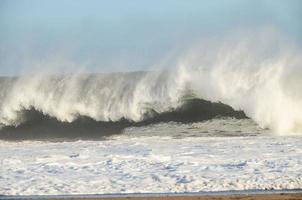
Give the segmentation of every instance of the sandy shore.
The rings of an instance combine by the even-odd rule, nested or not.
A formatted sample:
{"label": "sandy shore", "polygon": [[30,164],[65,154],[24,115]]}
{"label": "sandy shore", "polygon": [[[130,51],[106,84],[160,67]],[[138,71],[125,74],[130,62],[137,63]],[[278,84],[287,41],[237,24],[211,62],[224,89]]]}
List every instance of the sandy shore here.
{"label": "sandy shore", "polygon": [[[207,196],[176,196],[156,197],[136,197],[116,198],[110,198],[106,200],[120,200],[124,199],[131,200],[178,200],[301,200],[302,198],[302,194],[268,194],[270,195],[264,194],[266,195],[225,195],[211,196],[213,195]],[[97,198],[95,200],[99,199],[101,198]],[[83,200],[86,198],[82,198]]]}
{"label": "sandy shore", "polygon": [[110,196],[104,195],[70,195],[64,196],[59,195],[49,196],[0,196],[0,200],[5,199],[28,199],[32,200],[39,199],[50,200],[54,199],[75,200],[98,200],[102,199],[109,200],[302,200],[302,193],[277,193],[273,194],[227,194],[211,195],[213,194],[205,195],[191,194],[167,195],[163,194],[157,195],[118,195],[114,196],[108,195]]}

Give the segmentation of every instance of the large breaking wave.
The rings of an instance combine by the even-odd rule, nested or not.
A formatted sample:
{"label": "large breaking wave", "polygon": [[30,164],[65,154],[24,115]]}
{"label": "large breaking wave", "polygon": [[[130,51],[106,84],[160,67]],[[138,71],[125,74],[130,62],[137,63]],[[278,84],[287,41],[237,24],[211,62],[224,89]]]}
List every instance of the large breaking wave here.
{"label": "large breaking wave", "polygon": [[[84,134],[85,127],[90,127],[97,132],[102,127],[109,130],[116,126],[120,128],[137,123],[167,121],[192,121],[208,119],[219,115],[237,117],[244,117],[244,114],[233,110],[242,110],[262,127],[269,128],[278,133],[298,133],[302,131],[302,117],[301,113],[302,105],[302,55],[299,49],[274,32],[248,33],[228,37],[221,40],[210,40],[202,41],[186,52],[174,59],[175,67],[147,72],[118,73],[104,74],[89,74],[77,73],[61,75],[50,75],[46,73],[36,73],[13,78],[0,78],[0,123],[2,127],[2,134],[15,130],[19,127],[34,127],[45,132],[42,125],[46,119],[48,127],[58,127],[64,133],[64,129],[81,130],[79,134]],[[194,105],[191,114],[180,112],[184,105]],[[202,99],[214,102],[221,102],[228,105],[219,103],[213,104]],[[194,101],[203,102],[200,105]]]}
{"label": "large breaking wave", "polygon": [[174,91],[170,90],[174,75],[167,72],[132,72],[130,73],[92,74],[81,74],[56,76],[52,75],[35,75],[26,77],[12,78],[4,78],[0,79],[2,88],[1,91],[2,105],[0,122],[2,127],[0,137],[4,139],[71,138],[100,138],[98,137],[119,133],[123,129],[130,126],[140,126],[154,123],[174,121],[175,122],[193,122],[211,119],[218,116],[225,116],[239,118],[246,118],[245,114],[241,111],[235,111],[230,106],[220,103],[215,103],[197,98],[193,92],[187,88],[180,88]]}

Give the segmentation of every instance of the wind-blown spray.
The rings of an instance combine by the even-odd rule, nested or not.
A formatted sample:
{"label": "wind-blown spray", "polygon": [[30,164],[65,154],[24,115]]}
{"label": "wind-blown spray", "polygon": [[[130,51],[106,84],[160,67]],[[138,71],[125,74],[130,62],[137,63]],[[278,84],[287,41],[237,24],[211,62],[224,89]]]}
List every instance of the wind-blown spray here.
{"label": "wind-blown spray", "polygon": [[302,105],[302,56],[301,51],[288,43],[279,35],[272,31],[258,33],[243,33],[217,40],[208,40],[198,43],[186,53],[176,58],[178,64],[173,68],[150,72],[95,74],[89,74],[77,73],[65,75],[51,75],[43,73],[36,73],[16,78],[2,78],[0,92],[0,123],[4,126],[18,126],[28,119],[22,115],[24,110],[35,110],[63,122],[71,122],[81,116],[89,117],[97,121],[117,121],[123,119],[127,119],[131,121],[141,121],[150,110],[160,113],[175,109],[181,105],[184,97],[189,91],[194,97],[227,104],[238,110],[242,110],[250,117],[263,127],[267,127],[278,133],[296,133],[302,131],[302,117],[301,113]]}

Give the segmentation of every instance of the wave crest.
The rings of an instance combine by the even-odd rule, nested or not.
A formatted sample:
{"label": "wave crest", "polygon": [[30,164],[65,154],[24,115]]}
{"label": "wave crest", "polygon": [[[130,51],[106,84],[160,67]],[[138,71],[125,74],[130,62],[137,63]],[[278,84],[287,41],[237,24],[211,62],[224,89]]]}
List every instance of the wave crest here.
{"label": "wave crest", "polygon": [[0,139],[10,140],[39,139],[45,140],[78,139],[99,139],[105,136],[121,133],[124,128],[145,126],[150,124],[166,122],[178,122],[185,123],[202,121],[218,117],[231,117],[239,119],[246,118],[245,114],[241,111],[234,111],[231,107],[221,103],[214,103],[199,99],[191,99],[185,101],[181,106],[173,110],[161,113],[158,113],[153,110],[149,110],[142,121],[136,122],[123,118],[118,121],[97,121],[86,116],[79,116],[71,122],[65,122],[59,121],[55,118],[51,117],[33,109],[20,111],[19,115],[23,117],[24,121],[17,126],[4,126],[0,131]]}
{"label": "wave crest", "polygon": [[0,86],[0,125],[5,126],[18,126],[26,122],[27,118],[21,112],[25,110],[35,110],[58,121],[70,123],[82,117],[86,117],[95,121],[114,122],[125,119],[131,122],[140,122],[153,117],[154,113],[165,113],[174,111],[183,105],[185,98],[189,96],[214,102],[222,102],[238,110],[242,110],[262,127],[271,129],[275,132],[284,134],[302,132],[302,100],[302,55],[301,50],[293,45],[274,31],[265,31],[258,33],[238,33],[222,39],[208,40],[198,43],[186,54],[174,58],[175,67],[164,70],[148,72],[101,74],[83,74],[79,73],[59,76],[37,73],[16,78],[2,78]]}

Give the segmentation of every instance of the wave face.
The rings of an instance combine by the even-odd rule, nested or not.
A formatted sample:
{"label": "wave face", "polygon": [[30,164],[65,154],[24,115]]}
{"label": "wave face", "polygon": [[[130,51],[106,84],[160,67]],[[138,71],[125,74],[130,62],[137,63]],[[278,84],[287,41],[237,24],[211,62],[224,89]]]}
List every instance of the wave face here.
{"label": "wave face", "polygon": [[[77,73],[66,75],[51,75],[43,73],[37,73],[21,77],[0,79],[0,123],[2,128],[13,127],[19,127],[29,122],[28,112],[34,112],[63,124],[73,124],[84,118],[97,122],[118,122],[137,123],[170,113],[168,120],[175,118],[175,112],[185,105],[188,99],[203,99],[213,102],[222,102],[237,110],[242,110],[262,127],[271,129],[275,132],[285,134],[302,132],[302,55],[300,49],[291,44],[273,31],[257,33],[240,33],[222,39],[208,40],[198,43],[186,53],[174,59],[175,67],[164,70],[158,70],[151,72],[117,73],[105,74],[89,74]],[[225,112],[216,111],[217,104],[209,110],[214,113],[211,117]],[[208,116],[202,108],[196,116]],[[188,114],[178,117],[185,121]],[[210,118],[199,117],[201,120]],[[235,116],[233,109],[231,116]],[[208,106],[200,106],[204,109]]]}
{"label": "wave face", "polygon": [[29,120],[26,111],[33,110],[62,122],[66,122],[70,123],[81,117],[86,117],[96,121],[111,122],[115,122],[124,119],[135,122],[142,121],[151,117],[156,113],[162,113],[172,111],[184,103],[187,90],[181,86],[177,77],[167,72],[136,72],[132,73],[92,74],[79,74],[56,76],[37,74],[15,78],[1,78],[1,97],[0,123],[4,126],[18,126]]}
{"label": "wave face", "polygon": [[174,122],[189,123],[202,121],[219,117],[231,117],[235,119],[245,119],[246,115],[241,111],[235,111],[230,106],[220,103],[214,103],[199,99],[187,99],[181,106],[170,111],[159,113],[153,110],[149,110],[146,114],[143,120],[139,121],[138,122],[123,118],[118,121],[96,121],[96,120],[86,116],[79,116],[74,120],[70,122],[64,121],[59,121],[57,118],[51,117],[33,109],[20,111],[19,114],[23,119],[22,123],[16,126],[12,125],[5,125],[0,131],[0,139],[9,140],[58,140],[97,139],[101,139],[107,136],[123,133],[126,127],[143,127],[147,128],[149,124]]}

